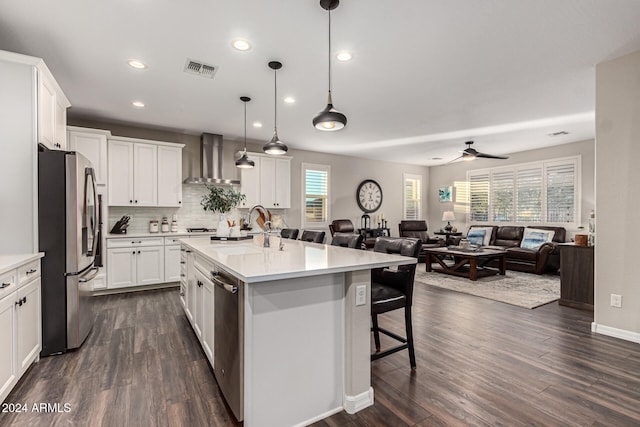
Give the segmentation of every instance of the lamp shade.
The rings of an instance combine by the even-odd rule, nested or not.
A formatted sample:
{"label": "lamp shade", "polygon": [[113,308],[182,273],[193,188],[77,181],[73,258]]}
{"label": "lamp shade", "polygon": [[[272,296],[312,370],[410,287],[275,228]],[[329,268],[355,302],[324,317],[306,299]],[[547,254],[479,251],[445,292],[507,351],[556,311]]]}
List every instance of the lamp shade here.
{"label": "lamp shade", "polygon": [[455,220],[455,216],[453,211],[445,211],[443,214],[442,221],[451,221]]}

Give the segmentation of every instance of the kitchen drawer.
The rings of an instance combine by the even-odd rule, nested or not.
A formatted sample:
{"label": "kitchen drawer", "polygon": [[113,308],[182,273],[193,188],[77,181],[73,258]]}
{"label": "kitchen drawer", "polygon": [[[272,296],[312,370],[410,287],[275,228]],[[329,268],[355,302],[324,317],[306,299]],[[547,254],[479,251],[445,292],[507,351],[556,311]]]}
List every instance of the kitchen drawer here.
{"label": "kitchen drawer", "polygon": [[214,268],[214,266],[208,262],[203,258],[197,255],[196,255],[194,263],[195,268],[197,269],[208,278],[211,277],[211,272]]}
{"label": "kitchen drawer", "polygon": [[167,246],[180,245],[179,239],[180,240],[181,239],[188,238],[188,236],[181,236],[177,237],[164,237],[164,245]]}
{"label": "kitchen drawer", "polygon": [[16,270],[12,270],[8,272],[0,275],[0,299],[4,298],[7,295],[13,292],[17,289]]}
{"label": "kitchen drawer", "polygon": [[107,239],[107,248],[122,248],[127,247],[150,246],[163,246],[164,242],[163,237],[155,237],[151,238],[125,238]]}
{"label": "kitchen drawer", "polygon": [[41,275],[40,260],[38,259],[22,266],[18,268],[18,284],[21,285],[31,280],[32,279]]}

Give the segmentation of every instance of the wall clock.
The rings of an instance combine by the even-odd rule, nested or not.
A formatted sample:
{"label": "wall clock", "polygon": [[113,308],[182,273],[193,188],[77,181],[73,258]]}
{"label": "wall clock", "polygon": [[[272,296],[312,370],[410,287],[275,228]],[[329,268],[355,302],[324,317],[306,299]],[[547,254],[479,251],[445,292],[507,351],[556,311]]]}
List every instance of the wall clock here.
{"label": "wall clock", "polygon": [[381,205],[383,196],[381,186],[376,181],[368,179],[361,182],[358,186],[356,196],[357,203],[361,210],[367,213],[375,212]]}

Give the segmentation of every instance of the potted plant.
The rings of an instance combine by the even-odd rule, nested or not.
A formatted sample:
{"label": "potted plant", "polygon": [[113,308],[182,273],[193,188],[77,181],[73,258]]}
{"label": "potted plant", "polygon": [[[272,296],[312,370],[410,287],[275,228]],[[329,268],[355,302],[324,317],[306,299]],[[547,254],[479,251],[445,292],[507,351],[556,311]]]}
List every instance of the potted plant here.
{"label": "potted plant", "polygon": [[219,223],[216,231],[218,236],[229,236],[229,225],[226,216],[232,209],[237,207],[242,201],[246,199],[245,195],[230,188],[224,189],[226,188],[211,186],[207,186],[207,193],[203,195],[201,202],[204,210],[220,213]]}

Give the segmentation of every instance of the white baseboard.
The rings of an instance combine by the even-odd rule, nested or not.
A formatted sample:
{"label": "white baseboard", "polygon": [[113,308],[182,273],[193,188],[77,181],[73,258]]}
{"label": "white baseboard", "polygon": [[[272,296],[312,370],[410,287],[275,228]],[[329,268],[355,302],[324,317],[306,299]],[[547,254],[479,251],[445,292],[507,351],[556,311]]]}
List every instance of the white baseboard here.
{"label": "white baseboard", "polygon": [[310,425],[316,422],[329,417],[340,412],[342,412],[343,408],[342,407],[338,407],[317,416],[298,424],[297,424],[292,427],[302,427]]}
{"label": "white baseboard", "polygon": [[163,283],[151,285],[119,288],[106,289],[94,290],[91,296],[98,296],[116,294],[152,290],[170,288],[179,288],[179,282],[169,282],[167,283]]}
{"label": "white baseboard", "polygon": [[625,340],[636,343],[640,343],[640,333],[634,332],[603,325],[592,322],[591,328],[592,332],[617,338]]}
{"label": "white baseboard", "polygon": [[369,390],[355,396],[351,396],[345,395],[344,400],[344,407],[345,411],[349,414],[354,414],[359,411],[365,408],[373,405],[374,401],[374,392],[372,387],[370,387]]}

